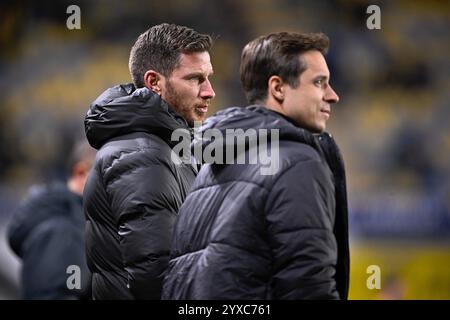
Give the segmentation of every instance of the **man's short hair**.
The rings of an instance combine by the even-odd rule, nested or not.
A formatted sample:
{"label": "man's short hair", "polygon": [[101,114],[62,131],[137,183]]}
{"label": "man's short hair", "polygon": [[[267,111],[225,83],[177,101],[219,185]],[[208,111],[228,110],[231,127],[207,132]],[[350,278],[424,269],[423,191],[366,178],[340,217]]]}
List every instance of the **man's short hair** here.
{"label": "man's short hair", "polygon": [[137,88],[144,87],[144,76],[145,72],[152,69],[168,77],[177,66],[181,53],[189,53],[209,51],[212,45],[212,40],[210,36],[205,34],[201,34],[190,28],[173,24],[164,23],[152,27],[138,37],[130,52],[129,63],[129,68],[132,79]]}
{"label": "man's short hair", "polygon": [[90,146],[88,142],[84,140],[79,140],[75,141],[71,150],[69,156],[66,161],[66,169],[69,176],[71,176],[73,170],[76,164],[82,161],[86,162],[91,163],[93,162],[96,155],[96,150]]}
{"label": "man's short hair", "polygon": [[246,45],[242,51],[240,71],[241,82],[247,98],[250,103],[256,103],[261,102],[267,99],[268,85],[268,81],[271,76],[276,75],[295,89],[299,84],[299,76],[307,67],[300,55],[307,51],[316,50],[326,55],[329,45],[329,39],[324,33],[297,33],[279,32],[259,37]]}

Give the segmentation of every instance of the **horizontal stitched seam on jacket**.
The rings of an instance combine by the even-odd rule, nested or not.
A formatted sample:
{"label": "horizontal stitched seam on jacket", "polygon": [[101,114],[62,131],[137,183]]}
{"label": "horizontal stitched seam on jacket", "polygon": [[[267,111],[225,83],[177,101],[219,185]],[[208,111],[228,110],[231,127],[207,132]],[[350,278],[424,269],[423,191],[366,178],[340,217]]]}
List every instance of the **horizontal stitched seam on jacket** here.
{"label": "horizontal stitched seam on jacket", "polygon": [[[269,189],[255,182],[246,180],[238,179],[234,180],[233,180],[210,184],[203,186],[195,188],[197,189],[192,189],[191,192],[195,192],[195,191],[207,188],[224,184],[236,182],[245,182],[251,184],[253,184],[269,192],[270,192],[271,189]],[[276,184],[278,179],[282,176],[290,169],[294,166],[300,164],[304,164],[308,162],[314,162],[321,163],[321,161],[314,159],[308,159],[302,161],[296,162],[283,169],[283,172],[276,178],[272,184],[272,186]]]}
{"label": "horizontal stitched seam on jacket", "polygon": [[248,248],[243,247],[239,245],[222,242],[215,241],[211,241],[208,245],[212,245],[210,244],[217,245],[223,245],[231,247],[244,251],[248,252],[252,255],[255,255],[255,251]]}
{"label": "horizontal stitched seam on jacket", "polygon": [[289,233],[302,230],[322,230],[331,231],[331,230],[326,228],[320,227],[305,227],[301,226],[303,227],[292,227],[292,229],[288,229],[278,232],[277,234]]}
{"label": "horizontal stitched seam on jacket", "polygon": [[274,180],[273,185],[277,184],[278,180],[282,177],[291,169],[295,166],[301,164],[307,164],[311,162],[315,162],[319,164],[322,164],[322,162],[318,160],[314,159],[309,159],[307,160],[306,160],[299,162],[292,163],[291,165],[284,169],[284,171]]}
{"label": "horizontal stitched seam on jacket", "polygon": [[[310,159],[303,161],[294,163],[289,166],[273,181],[272,185],[276,185],[277,184],[279,179],[285,175],[290,169],[299,164],[303,164],[311,162],[316,162],[320,164],[322,163],[321,161],[314,159]],[[266,212],[267,199],[270,197],[270,191],[274,190],[273,189],[269,190],[269,196],[265,198],[266,203],[263,206]]]}
{"label": "horizontal stitched seam on jacket", "polygon": [[256,183],[252,181],[242,180],[231,180],[233,181],[219,182],[221,183],[212,184],[200,187],[196,189],[191,190],[190,193],[192,193],[208,188],[222,185],[232,183],[239,183],[237,182],[252,184],[266,191],[267,192],[269,192],[269,189],[268,189],[263,186]]}
{"label": "horizontal stitched seam on jacket", "polygon": [[177,260],[182,257],[189,254],[200,254],[200,252],[205,250],[211,245],[223,245],[231,247],[244,251],[251,253],[253,256],[255,253],[255,251],[252,251],[249,249],[236,245],[223,242],[211,241],[205,245],[205,247],[196,250],[190,251],[186,251],[182,254],[179,256],[173,258],[170,260]]}

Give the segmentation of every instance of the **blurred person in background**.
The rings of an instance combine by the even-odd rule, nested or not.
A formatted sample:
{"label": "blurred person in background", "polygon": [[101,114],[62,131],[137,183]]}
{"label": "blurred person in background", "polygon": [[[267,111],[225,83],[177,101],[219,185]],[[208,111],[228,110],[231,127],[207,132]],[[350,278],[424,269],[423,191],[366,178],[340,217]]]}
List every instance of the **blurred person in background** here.
{"label": "blurred person in background", "polygon": [[[49,184],[32,187],[28,195],[13,216],[8,228],[8,238],[11,249],[22,259],[21,282],[21,295],[23,299],[91,299],[91,275],[86,263],[84,235],[85,227],[85,221],[82,204],[82,195],[89,171],[95,156],[95,150],[85,141],[80,141],[75,146],[69,159],[68,171],[69,175],[67,182],[53,182]],[[80,279],[69,279],[72,274]],[[75,265],[76,270],[70,269]]]}
{"label": "blurred person in background", "polygon": [[[349,283],[348,215],[344,167],[340,153],[332,137],[324,131],[332,110],[330,106],[340,100],[330,85],[330,74],[324,57],[329,45],[329,38],[323,34],[305,34],[281,32],[260,37],[249,43],[243,50],[240,71],[243,87],[251,106],[244,108],[228,108],[207,119],[200,130],[202,134],[210,129],[219,130],[225,137],[230,130],[262,129],[269,131],[278,130],[280,136],[271,136],[268,148],[273,153],[279,152],[279,168],[271,175],[262,175],[260,170],[263,164],[224,164],[208,163],[203,165],[181,209],[174,229],[171,256],[163,290],[163,299],[347,299]],[[212,140],[194,141],[194,150],[198,142],[205,148],[212,145]],[[245,154],[249,155],[250,149],[246,143]],[[235,148],[224,148],[226,153]]]}
{"label": "blurred person in background", "polygon": [[84,193],[85,201],[84,209],[87,219],[87,255],[89,267],[93,274],[93,299],[160,299],[163,279],[169,258],[172,228],[179,209],[186,196],[197,173],[197,168],[189,163],[175,164],[171,158],[172,147],[177,143],[170,138],[175,129],[182,129],[189,133],[195,121],[204,121],[211,100],[216,96],[209,79],[213,72],[209,52],[213,40],[209,35],[199,33],[187,27],[170,24],[160,24],[152,27],[139,36],[131,50],[129,61],[129,68],[134,83],[114,87],[107,90],[92,103],[85,119],[85,129],[88,140],[98,153]]}

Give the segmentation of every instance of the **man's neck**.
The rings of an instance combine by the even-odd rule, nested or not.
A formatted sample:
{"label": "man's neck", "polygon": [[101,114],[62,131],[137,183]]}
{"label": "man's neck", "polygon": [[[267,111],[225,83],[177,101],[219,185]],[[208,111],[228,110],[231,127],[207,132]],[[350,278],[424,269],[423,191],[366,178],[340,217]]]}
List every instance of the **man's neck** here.
{"label": "man's neck", "polygon": [[278,114],[291,123],[295,126],[299,126],[296,122],[286,115],[284,110],[281,105],[276,101],[268,99],[260,104],[264,105],[268,110],[270,110]]}

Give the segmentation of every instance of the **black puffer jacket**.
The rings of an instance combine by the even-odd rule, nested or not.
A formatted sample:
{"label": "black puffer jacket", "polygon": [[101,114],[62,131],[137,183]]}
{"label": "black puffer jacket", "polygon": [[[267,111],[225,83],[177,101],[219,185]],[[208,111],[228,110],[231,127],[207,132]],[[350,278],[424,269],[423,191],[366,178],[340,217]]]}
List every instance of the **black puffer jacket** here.
{"label": "black puffer jacket", "polygon": [[[32,187],[27,197],[21,204],[13,216],[8,227],[9,243],[12,249],[22,259],[21,280],[21,295],[23,299],[91,299],[91,276],[86,263],[84,236],[85,221],[82,208],[82,197],[70,191],[64,182],[56,182],[50,184]],[[67,285],[68,279],[71,284],[80,285],[70,289]],[[73,273],[71,265],[79,268]],[[79,282],[70,280],[78,277]]]}
{"label": "black puffer jacket", "polygon": [[[231,108],[218,113],[207,120],[201,130],[215,128],[225,133],[227,129],[279,129],[279,169],[274,175],[262,175],[261,164],[205,164],[200,171],[190,193],[181,208],[174,232],[170,263],[163,290],[163,299],[347,299],[349,276],[349,260],[346,193],[344,168],[337,146],[328,134],[314,135],[296,126],[279,114],[257,105],[246,108]],[[203,140],[203,146],[212,145],[210,140]],[[249,144],[245,153],[249,154]]]}
{"label": "black puffer jacket", "polygon": [[171,155],[172,146],[177,142],[171,142],[171,133],[178,128],[189,129],[184,119],[179,116],[156,94],[145,88],[135,89],[132,84],[113,87],[104,92],[91,106],[85,120],[86,137],[93,147],[99,149],[84,191],[84,208],[87,219],[86,233],[88,265],[93,274],[93,299],[160,299],[162,282],[169,257],[171,232],[176,215],[191,186],[197,172],[193,166],[184,164],[177,165],[172,162]]}

